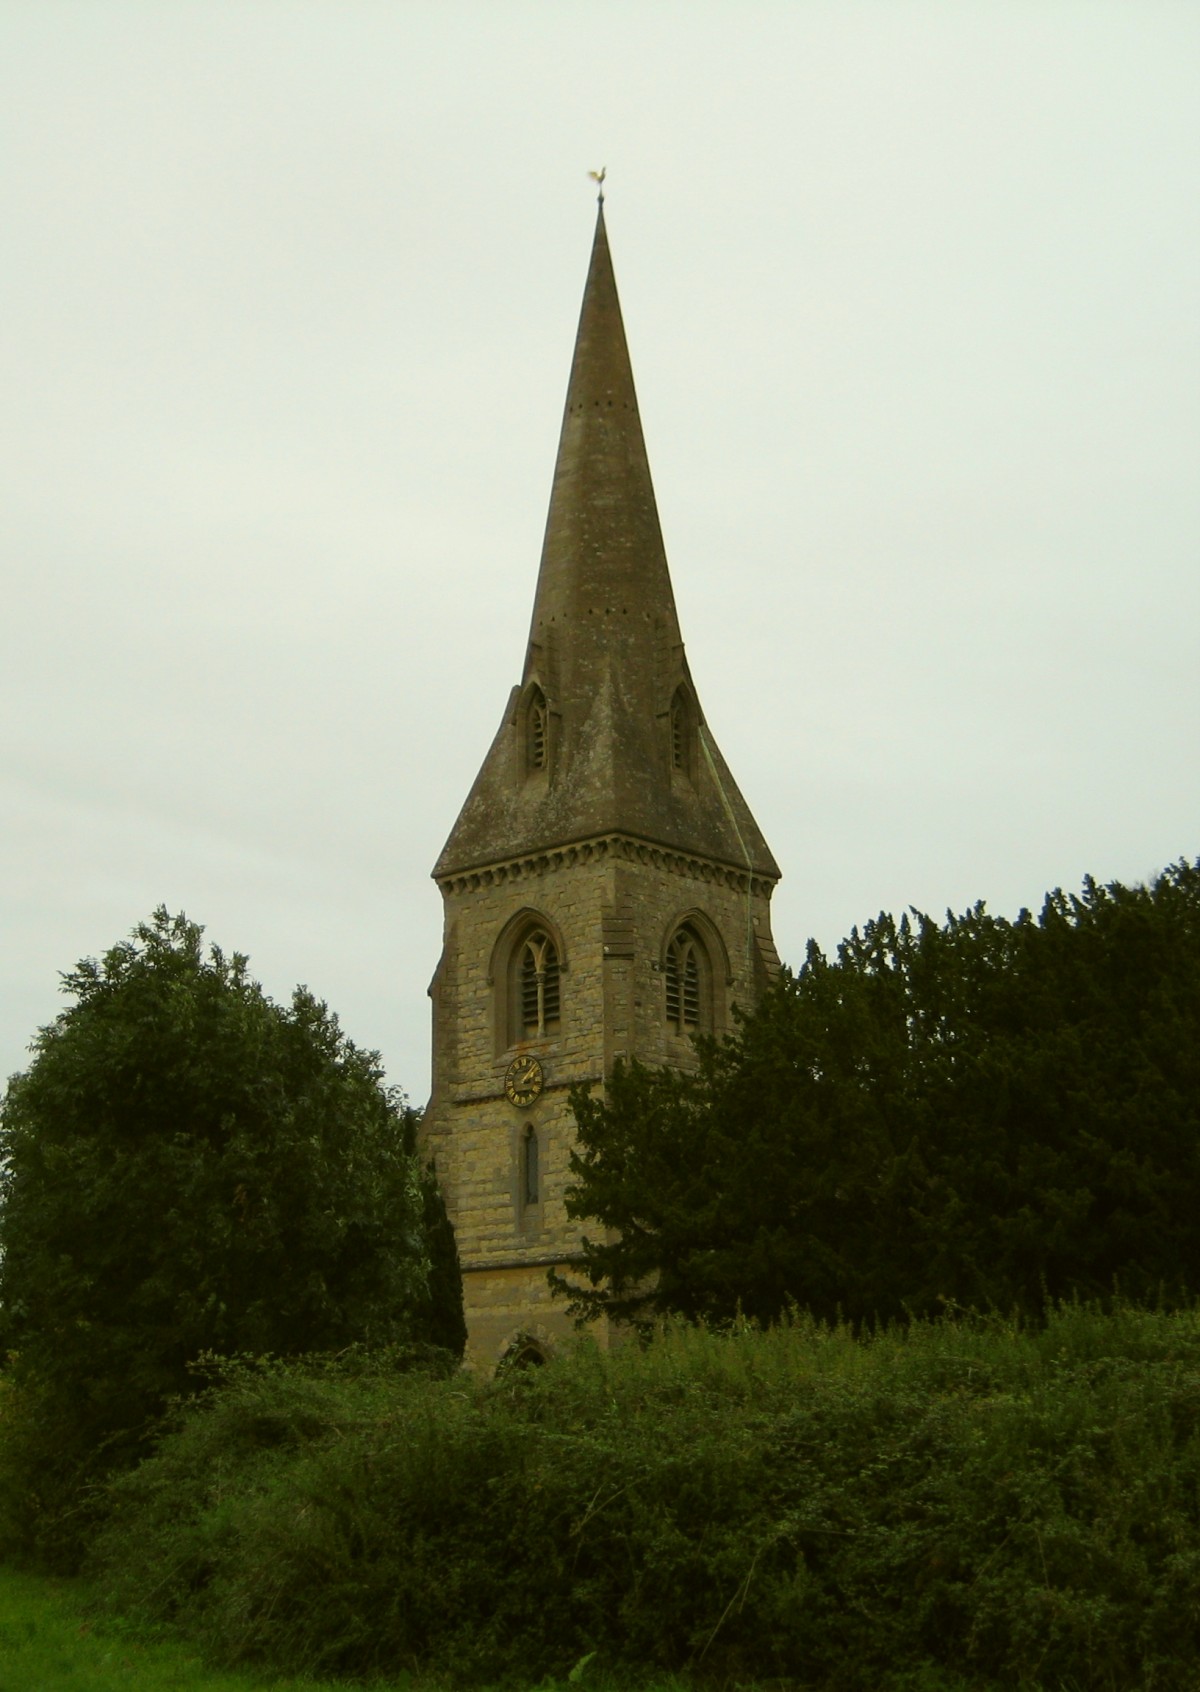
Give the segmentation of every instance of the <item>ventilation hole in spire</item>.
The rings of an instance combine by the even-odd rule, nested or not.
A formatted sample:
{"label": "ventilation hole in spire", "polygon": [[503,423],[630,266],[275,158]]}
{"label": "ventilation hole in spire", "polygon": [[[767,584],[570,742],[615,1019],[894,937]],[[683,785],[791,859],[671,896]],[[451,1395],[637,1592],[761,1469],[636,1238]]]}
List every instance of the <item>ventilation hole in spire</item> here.
{"label": "ventilation hole in spire", "polygon": [[682,691],[678,689],[672,701],[670,713],[671,753],[673,767],[678,770],[687,771],[689,763],[689,754],[690,728],[688,707]]}
{"label": "ventilation hole in spire", "polygon": [[531,695],[528,703],[526,725],[527,738],[526,747],[528,768],[532,770],[539,770],[546,767],[547,757],[547,710],[545,698],[540,689],[535,689]]}

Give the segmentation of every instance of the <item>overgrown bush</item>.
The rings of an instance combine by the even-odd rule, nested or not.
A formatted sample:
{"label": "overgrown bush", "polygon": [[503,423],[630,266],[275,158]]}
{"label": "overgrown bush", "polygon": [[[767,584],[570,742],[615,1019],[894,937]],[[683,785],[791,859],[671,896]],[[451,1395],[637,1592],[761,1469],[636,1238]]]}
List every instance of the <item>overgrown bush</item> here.
{"label": "overgrown bush", "polygon": [[782,1680],[792,1687],[1053,1686],[1105,1689],[1193,1687],[1200,1650],[1200,1314],[1061,1307],[1037,1330],[990,1318],[923,1323],[864,1339],[802,1319],[769,1332],[667,1330],[650,1346],[605,1355],[590,1346],[551,1366],[491,1382],[239,1368],[191,1410],[150,1461],[115,1485],[113,1519],[94,1550],[93,1571],[116,1603],[176,1621],[224,1660],[285,1670],[392,1675],[417,1669],[465,1684],[562,1675],[593,1652],[586,1674],[687,1670],[700,1681]]}

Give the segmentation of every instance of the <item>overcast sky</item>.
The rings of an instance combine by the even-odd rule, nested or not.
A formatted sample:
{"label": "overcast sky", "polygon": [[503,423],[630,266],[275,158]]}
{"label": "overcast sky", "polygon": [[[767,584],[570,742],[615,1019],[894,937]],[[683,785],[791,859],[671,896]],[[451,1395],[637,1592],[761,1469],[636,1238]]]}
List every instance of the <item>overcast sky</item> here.
{"label": "overcast sky", "polygon": [[0,495],[0,1076],[25,1065],[30,1036],[61,1009],[58,973],[119,940],[160,902],[200,921],[280,998],[305,981],[420,1104],[428,1091],[428,984],[440,949],[441,899],[428,876],[520,673],[595,203],[587,169],[607,165],[609,233],[684,637],[706,718],[785,873],[773,909],[780,954],[798,965],[810,934],[827,947],[881,908],[1016,910],[1084,877],[1139,879],[1200,848],[1200,8],[1191,0],[587,4],[0,0]]}

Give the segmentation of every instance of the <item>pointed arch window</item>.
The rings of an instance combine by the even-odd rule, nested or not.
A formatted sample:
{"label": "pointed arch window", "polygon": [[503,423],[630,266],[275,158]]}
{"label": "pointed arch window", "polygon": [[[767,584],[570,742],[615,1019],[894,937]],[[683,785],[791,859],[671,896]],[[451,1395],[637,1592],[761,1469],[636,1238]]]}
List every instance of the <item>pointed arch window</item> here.
{"label": "pointed arch window", "polygon": [[707,1031],[711,1020],[711,995],[709,966],[700,938],[690,926],[685,925],[678,930],[667,947],[665,963],[665,994],[666,1020],[671,1031],[680,1036],[693,1035]]}
{"label": "pointed arch window", "polygon": [[548,711],[545,697],[540,688],[534,687],[529,696],[526,709],[526,768],[531,771],[546,769],[548,760]]}
{"label": "pointed arch window", "polygon": [[562,978],[568,966],[563,940],[551,916],[528,909],[515,913],[497,934],[487,978],[491,991],[491,1018],[497,1058],[507,1051],[511,1061],[512,1048],[558,1035],[562,1014]]}
{"label": "pointed arch window", "polygon": [[560,973],[557,949],[551,936],[544,929],[534,929],[518,948],[515,988],[516,1034],[517,1039],[539,1038],[556,1031],[560,1020]]}
{"label": "pointed arch window", "polygon": [[508,1348],[497,1367],[497,1375],[502,1377],[510,1371],[521,1370],[544,1366],[548,1360],[547,1350],[539,1341],[524,1335],[519,1335]]}

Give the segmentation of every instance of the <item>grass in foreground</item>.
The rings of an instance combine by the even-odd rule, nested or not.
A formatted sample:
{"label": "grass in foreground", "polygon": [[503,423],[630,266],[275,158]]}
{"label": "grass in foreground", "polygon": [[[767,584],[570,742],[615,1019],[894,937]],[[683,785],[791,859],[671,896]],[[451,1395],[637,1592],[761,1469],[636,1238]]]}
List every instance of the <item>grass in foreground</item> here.
{"label": "grass in foreground", "polygon": [[114,1617],[93,1622],[86,1613],[82,1588],[0,1568],[0,1687],[5,1692],[259,1692],[266,1686],[274,1692],[347,1692],[345,1683],[292,1679],[273,1681],[209,1669],[186,1644],[154,1642],[128,1630]]}
{"label": "grass in foreground", "polygon": [[[0,1692],[352,1692],[353,1682],[296,1678],[272,1679],[211,1669],[186,1644],[151,1640],[113,1616],[95,1619],[89,1613],[86,1588],[80,1584],[21,1573],[0,1566]],[[435,1683],[402,1677],[394,1682],[372,1682],[370,1692],[440,1692]],[[671,1679],[643,1688],[641,1692],[683,1692],[682,1684]],[[589,1692],[612,1692],[611,1684],[580,1675]],[[553,1684],[545,1683],[538,1692],[556,1692]]]}

